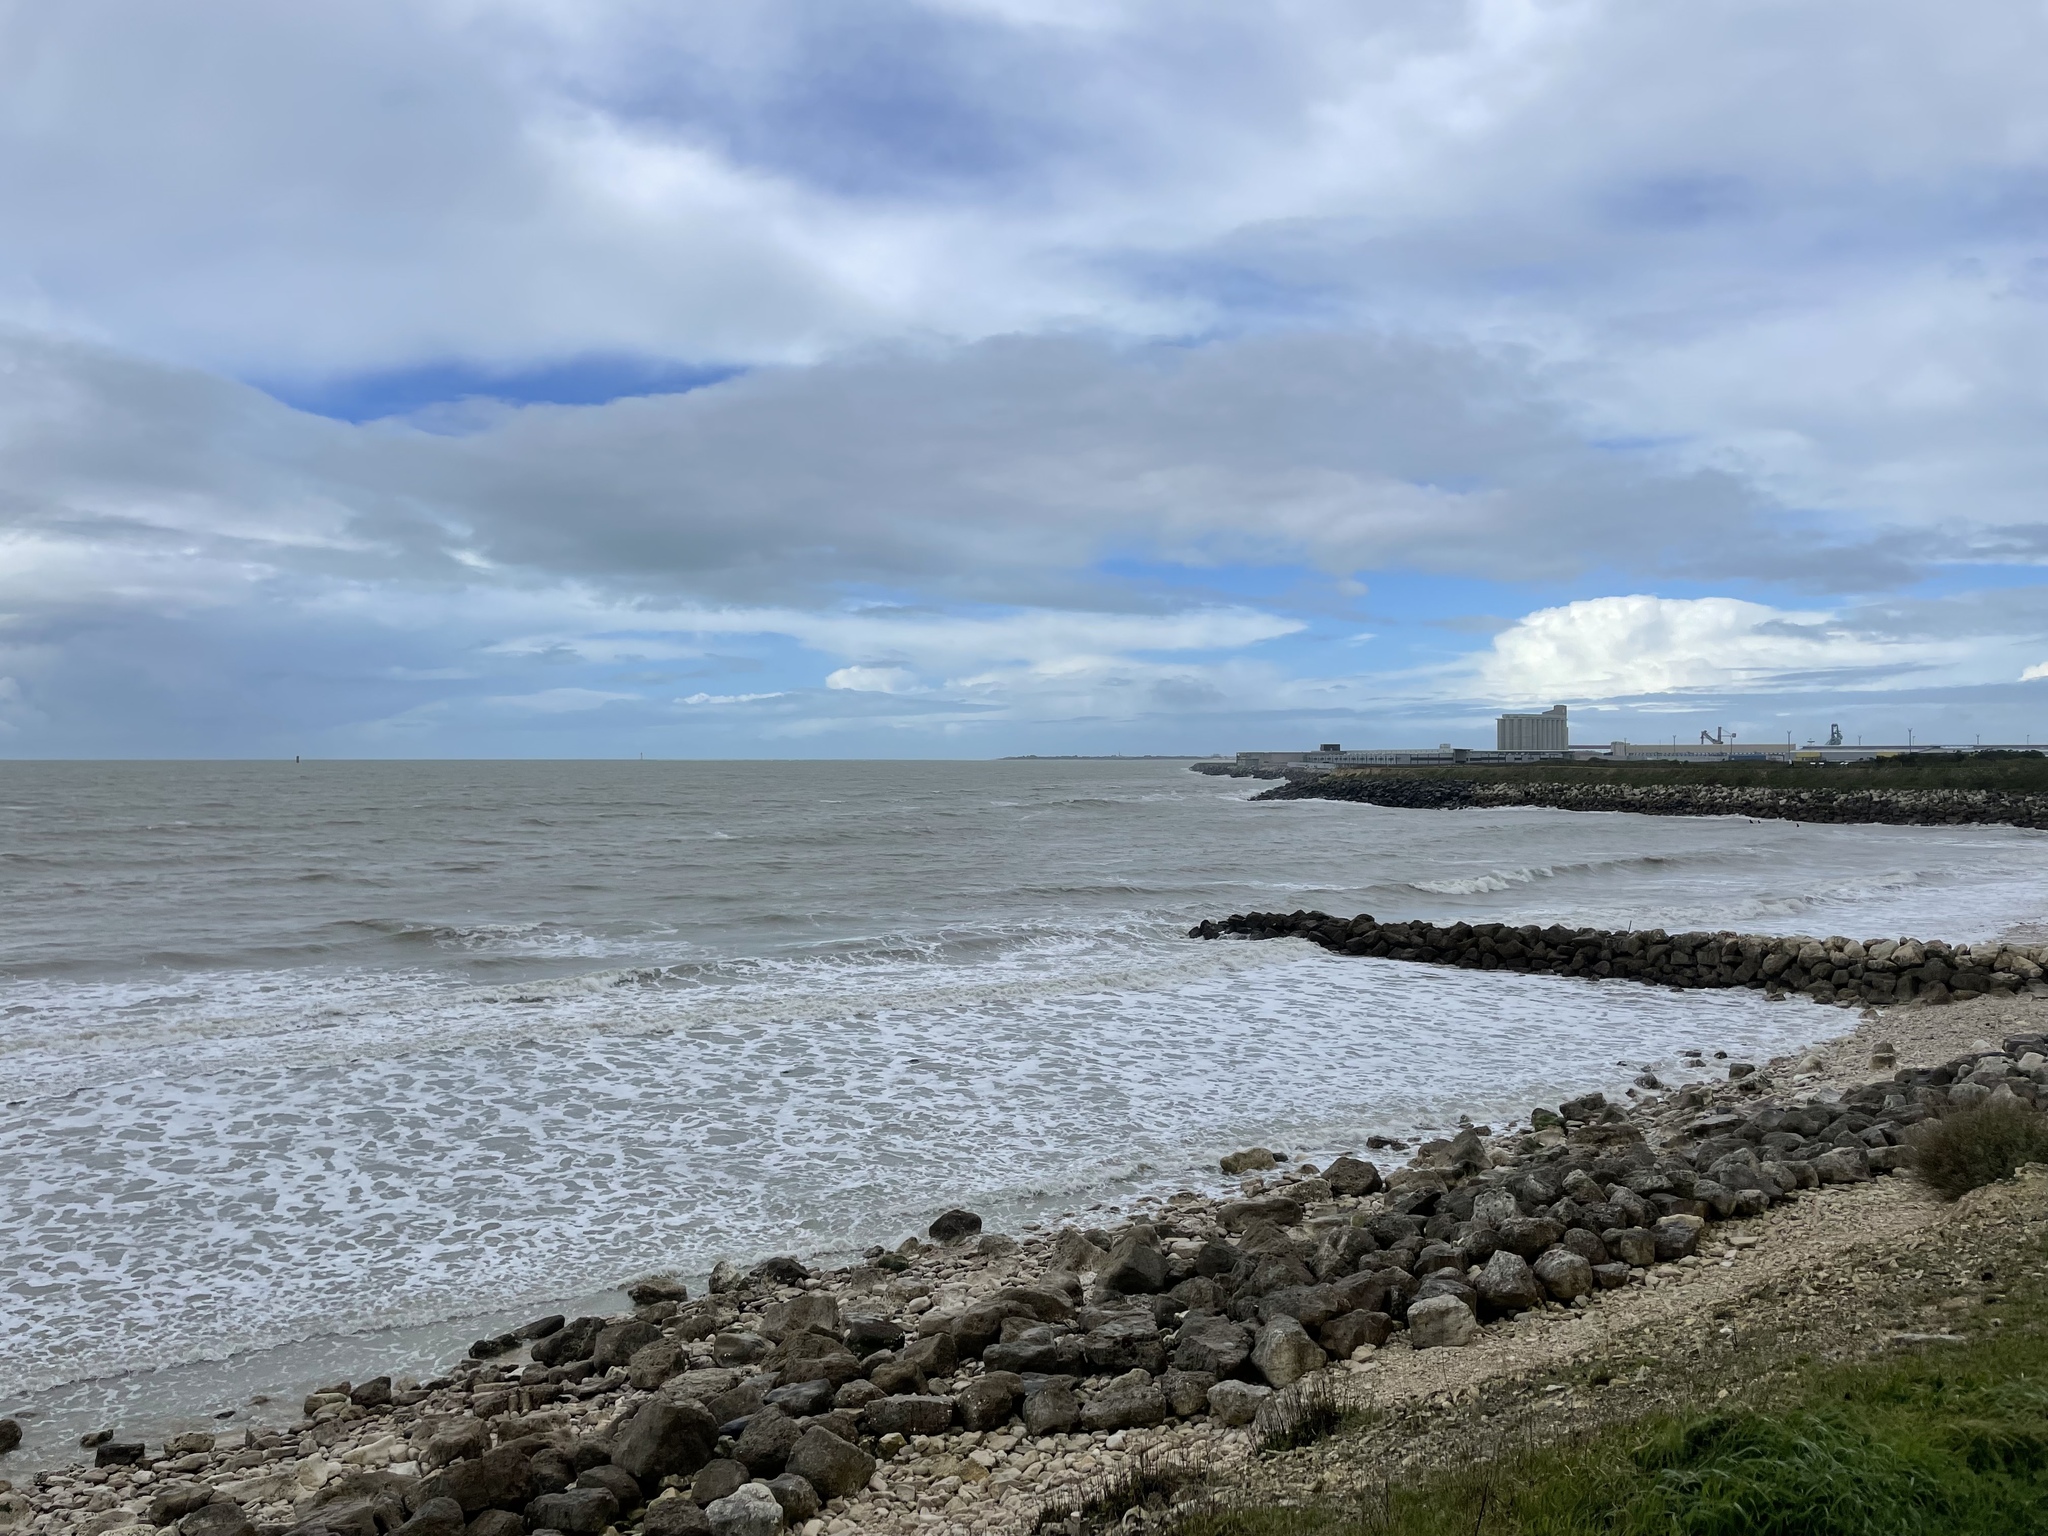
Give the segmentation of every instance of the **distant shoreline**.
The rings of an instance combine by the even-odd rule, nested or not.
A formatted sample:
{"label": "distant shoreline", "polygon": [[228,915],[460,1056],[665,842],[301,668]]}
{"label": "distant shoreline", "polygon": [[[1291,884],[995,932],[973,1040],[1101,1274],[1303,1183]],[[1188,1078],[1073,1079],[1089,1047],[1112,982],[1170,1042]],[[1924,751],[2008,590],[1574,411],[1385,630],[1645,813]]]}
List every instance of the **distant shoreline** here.
{"label": "distant shoreline", "polygon": [[1552,780],[1482,781],[1459,777],[1388,776],[1337,772],[1276,786],[1253,797],[1257,801],[1328,799],[1404,809],[1449,810],[1522,807],[1667,816],[1731,816],[1819,823],[1899,825],[2002,825],[2048,831],[2048,794],[1990,789],[1901,787],[1891,788],[1762,785],[1621,783],[1608,780],[1575,783]]}

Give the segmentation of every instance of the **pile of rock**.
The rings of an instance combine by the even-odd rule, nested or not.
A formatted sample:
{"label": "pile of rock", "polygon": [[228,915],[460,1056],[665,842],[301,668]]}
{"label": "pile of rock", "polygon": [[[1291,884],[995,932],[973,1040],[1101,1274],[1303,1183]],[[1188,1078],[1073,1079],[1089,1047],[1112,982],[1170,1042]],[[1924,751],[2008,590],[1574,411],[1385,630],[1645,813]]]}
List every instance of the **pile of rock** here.
{"label": "pile of rock", "polygon": [[447,1536],[749,1533],[991,1528],[1098,1470],[1127,1444],[1235,1448],[1274,1395],[1324,1370],[1370,1371],[1378,1351],[1476,1346],[1526,1312],[1584,1311],[1629,1288],[1673,1284],[1697,1265],[1705,1231],[1823,1186],[1860,1183],[1904,1165],[1906,1132],[1926,1118],[1998,1097],[2048,1103],[2048,1039],[2027,1036],[1931,1070],[1906,1070],[1849,1092],[1772,1101],[1769,1072],[1663,1094],[1626,1108],[1596,1093],[1532,1113],[1528,1126],[1499,1135],[1469,1123],[1389,1175],[1353,1155],[1291,1169],[1258,1147],[1223,1159],[1232,1195],[1174,1194],[1142,1221],[1026,1238],[984,1235],[971,1212],[946,1212],[921,1240],[827,1273],[781,1256],[742,1271],[721,1263],[704,1297],[665,1277],[637,1282],[624,1316],[542,1319],[472,1346],[471,1357],[440,1380],[338,1383],[307,1398],[292,1432],[183,1436],[161,1447],[94,1436],[94,1467],[38,1475],[30,1495],[0,1490],[0,1524],[37,1536]]}
{"label": "pile of rock", "polygon": [[1526,807],[1675,816],[1741,816],[1809,822],[1908,825],[1994,824],[2048,829],[2048,796],[1988,790],[1900,788],[1892,789],[1810,787],[1632,784],[1610,780],[1566,781],[1484,781],[1454,777],[1412,777],[1382,773],[1334,771],[1299,777],[1256,796],[1260,800],[1332,799],[1407,809],[1454,809]]}
{"label": "pile of rock", "polygon": [[1189,937],[1300,938],[1338,954],[1492,970],[1634,980],[1678,988],[1748,988],[1845,1004],[1942,1003],[1982,996],[2048,995],[2048,946],[1952,945],[1937,940],[1824,938],[1698,931],[1670,934],[1661,929],[1631,930],[1481,923],[1380,922],[1367,913],[1346,919],[1315,911],[1240,914],[1195,926]]}

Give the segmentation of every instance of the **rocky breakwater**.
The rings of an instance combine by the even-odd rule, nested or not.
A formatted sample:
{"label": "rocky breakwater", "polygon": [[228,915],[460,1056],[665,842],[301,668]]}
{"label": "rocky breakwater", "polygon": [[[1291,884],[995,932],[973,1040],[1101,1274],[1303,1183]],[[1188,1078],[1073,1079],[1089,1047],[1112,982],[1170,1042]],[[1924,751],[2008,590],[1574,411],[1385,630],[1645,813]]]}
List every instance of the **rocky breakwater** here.
{"label": "rocky breakwater", "polygon": [[1535,807],[1584,812],[1606,811],[1669,816],[1740,816],[1808,822],[1904,825],[2005,825],[2036,829],[2048,828],[2048,796],[1988,790],[1913,788],[1888,789],[1812,787],[1632,784],[1607,780],[1502,782],[1442,777],[1414,777],[1335,771],[1294,778],[1253,798],[1260,800],[1332,799],[1405,809],[1447,810],[1510,807]]}
{"label": "rocky breakwater", "polygon": [[2048,995],[2048,946],[1951,945],[1938,940],[1825,938],[1698,931],[1670,934],[1661,929],[1623,930],[1487,923],[1380,922],[1367,913],[1346,919],[1315,911],[1240,914],[1199,924],[1188,933],[1195,938],[1304,939],[1336,954],[1478,969],[1631,980],[1683,989],[1748,987],[1776,996],[1795,993],[1821,1002],[1880,1005],[1910,1002],[1937,1004],[1983,996]]}
{"label": "rocky breakwater", "polygon": [[2048,1100],[2048,1039],[2024,1038],[1927,1070],[1905,1070],[1842,1094],[1781,1094],[1770,1068],[1621,1106],[1594,1094],[1534,1111],[1523,1128],[1464,1125],[1389,1174],[1353,1155],[1314,1168],[1253,1147],[1221,1160],[1229,1189],[1143,1201],[1134,1219],[1011,1240],[961,1210],[941,1215],[924,1238],[829,1271],[778,1256],[744,1271],[721,1264],[705,1297],[663,1277],[636,1283],[629,1314],[543,1319],[473,1346],[470,1358],[435,1380],[339,1382],[306,1398],[291,1429],[182,1436],[158,1447],[109,1435],[90,1437],[93,1465],[39,1474],[21,1491],[0,1487],[0,1526],[46,1536],[566,1536],[887,1532],[1025,1529],[1043,1507],[1077,1508],[1090,1488],[1138,1454],[1176,1456],[1227,1474],[1311,1385],[1367,1378],[1406,1350],[1477,1349],[1667,1290],[1755,1248],[1760,1214],[1900,1169],[1913,1125],[1988,1099]]}

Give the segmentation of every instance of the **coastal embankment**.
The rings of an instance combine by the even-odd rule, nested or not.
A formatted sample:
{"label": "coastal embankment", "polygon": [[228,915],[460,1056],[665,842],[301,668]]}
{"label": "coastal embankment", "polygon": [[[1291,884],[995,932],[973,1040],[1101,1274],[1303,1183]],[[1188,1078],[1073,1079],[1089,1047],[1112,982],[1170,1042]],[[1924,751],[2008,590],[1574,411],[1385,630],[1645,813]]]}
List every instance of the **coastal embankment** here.
{"label": "coastal embankment", "polygon": [[[754,1535],[1132,1529],[1170,1522],[1225,1488],[1271,1487],[1274,1448],[1298,1442],[1303,1424],[1370,1403],[1434,1433],[1480,1388],[1537,1395],[1561,1433],[1677,1379],[1655,1362],[1754,1337],[1790,1306],[1800,1348],[1834,1355],[1943,1346],[1967,1318],[1947,1307],[1902,1317],[1869,1312],[1855,1277],[1870,1268],[1940,1268],[1952,1211],[1904,1173],[1918,1127],[1985,1104],[2032,1105],[2048,1096],[2038,1001],[1992,998],[1897,1016],[1940,1023],[1903,1036],[1905,1064],[1870,1078],[1893,1054],[1863,1032],[1804,1058],[1728,1067],[1671,1089],[1538,1106],[1517,1126],[1470,1124],[1412,1150],[1371,1142],[1318,1168],[1259,1147],[1222,1157],[1219,1186],[1148,1199],[1096,1226],[997,1235],[965,1209],[942,1213],[923,1236],[830,1270],[787,1256],[718,1268],[701,1296],[671,1276],[632,1283],[630,1313],[541,1319],[477,1345],[441,1377],[332,1382],[286,1429],[189,1433],[156,1445],[110,1431],[92,1438],[92,1464],[47,1470],[0,1496],[0,1525],[42,1536],[526,1536],[530,1532]],[[1617,1353],[1628,1362],[1562,1394],[1530,1375]],[[1384,1442],[1456,1455],[1456,1438],[1404,1433]],[[1958,1046],[1956,1032],[2002,1025],[2020,1032]]]}
{"label": "coastal embankment", "polygon": [[1727,932],[1683,932],[1483,923],[1380,922],[1368,913],[1346,919],[1313,910],[1285,914],[1256,912],[1205,921],[1189,931],[1194,938],[1304,939],[1332,953],[1465,968],[1632,980],[1681,989],[1753,988],[1777,995],[1800,994],[1819,1002],[1880,1005],[1908,1002],[1936,1004],[1985,996],[2048,995],[2048,947],[2003,944],[1953,945],[1937,940],[1824,938]]}
{"label": "coastal embankment", "polygon": [[1294,778],[1253,798],[1263,801],[1324,799],[1403,809],[1451,810],[1529,807],[1581,812],[1617,812],[1659,816],[1732,816],[1811,823],[1936,826],[1953,825],[2001,825],[2032,829],[2048,828],[2048,792],[2012,787],[1874,783],[1879,775],[1850,768],[1789,768],[1762,782],[1714,782],[1712,776],[1693,772],[1690,782],[1658,782],[1680,776],[1645,771],[1625,776],[1618,770],[1587,767],[1542,775],[1448,771],[1402,774],[1379,771],[1335,771]]}

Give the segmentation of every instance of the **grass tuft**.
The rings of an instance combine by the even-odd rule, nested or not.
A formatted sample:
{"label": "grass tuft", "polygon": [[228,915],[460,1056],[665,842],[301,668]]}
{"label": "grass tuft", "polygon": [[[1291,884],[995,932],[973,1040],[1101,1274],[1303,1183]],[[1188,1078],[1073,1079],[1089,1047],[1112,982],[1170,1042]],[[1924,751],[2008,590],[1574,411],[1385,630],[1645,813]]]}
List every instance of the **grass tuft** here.
{"label": "grass tuft", "polygon": [[1927,1185],[1948,1200],[1958,1199],[1969,1191],[2011,1176],[2021,1164],[2048,1161],[2048,1115],[2021,1103],[1985,1104],[1916,1126],[1909,1135],[1917,1173]]}
{"label": "grass tuft", "polygon": [[1209,1507],[1166,1527],[1175,1536],[1800,1536],[2007,1536],[2048,1530],[2048,1306],[2037,1281],[2014,1287],[2005,1329],[1935,1354],[1884,1357],[1846,1366],[1807,1366],[1773,1392],[1765,1407],[1654,1417],[1597,1429],[1563,1443],[1544,1443],[1533,1435],[1500,1434],[1456,1468],[1404,1482],[1367,1473],[1363,1490],[1301,1506]]}

